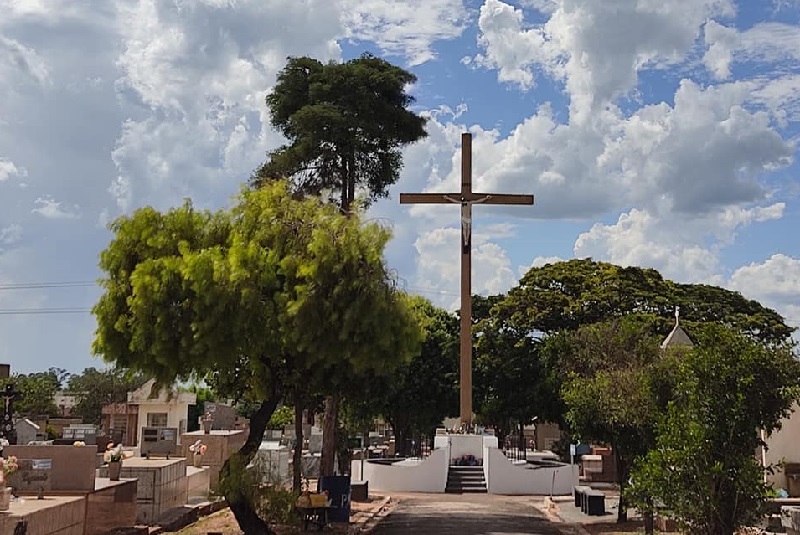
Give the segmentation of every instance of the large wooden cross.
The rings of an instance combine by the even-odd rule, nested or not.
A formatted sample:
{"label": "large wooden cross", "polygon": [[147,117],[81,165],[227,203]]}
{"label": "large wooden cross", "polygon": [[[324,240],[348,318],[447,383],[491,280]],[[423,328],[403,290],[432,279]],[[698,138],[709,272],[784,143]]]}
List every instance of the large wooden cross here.
{"label": "large wooden cross", "polygon": [[400,204],[459,204],[461,208],[461,261],[460,346],[460,418],[463,425],[472,426],[472,340],[471,325],[472,321],[471,274],[472,205],[478,203],[496,205],[532,205],[534,201],[533,195],[476,193],[472,191],[472,137],[470,133],[463,133],[462,141],[461,191],[457,193],[400,193]]}

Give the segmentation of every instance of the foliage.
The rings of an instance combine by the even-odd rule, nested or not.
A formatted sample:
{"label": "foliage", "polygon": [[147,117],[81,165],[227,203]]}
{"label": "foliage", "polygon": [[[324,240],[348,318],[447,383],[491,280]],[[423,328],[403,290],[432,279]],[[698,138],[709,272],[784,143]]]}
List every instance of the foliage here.
{"label": "foliage", "polygon": [[102,417],[102,406],[109,404],[127,402],[127,393],[139,388],[146,382],[147,378],[144,374],[132,372],[121,368],[113,368],[101,370],[91,367],[86,369],[80,374],[72,375],[69,379],[67,387],[69,393],[76,396],[77,402],[72,411],[73,415],[79,417],[86,423],[100,424]]}
{"label": "foliage", "polygon": [[276,409],[271,416],[268,425],[268,429],[277,430],[281,430],[292,423],[294,420],[294,412],[292,408],[286,405],[282,405]]}
{"label": "foliage", "polygon": [[196,403],[189,406],[187,418],[187,431],[197,431],[200,427],[199,419],[204,415],[205,402],[216,402],[218,397],[214,391],[209,387],[193,384],[188,387],[181,390],[196,394]]}
{"label": "foliage", "polygon": [[17,415],[36,418],[40,416],[57,415],[58,411],[53,398],[60,388],[62,380],[65,376],[63,370],[51,368],[46,372],[39,372],[27,374],[14,374],[10,378],[0,379],[0,389],[4,389],[10,382],[21,395],[14,400],[14,410]]}
{"label": "foliage", "polygon": [[[445,417],[456,414],[458,409],[458,320],[454,315],[436,307],[422,297],[411,297],[410,301],[416,317],[424,332],[424,338],[419,350],[410,361],[406,362],[393,374],[382,377],[366,377],[355,391],[351,390],[345,413],[358,422],[364,422],[375,416],[381,416],[392,425],[400,455],[405,453],[406,440],[416,436],[432,434]],[[359,390],[364,390],[366,399],[359,395]]]}
{"label": "foliage", "polygon": [[[548,350],[558,356],[564,372],[561,394],[566,408],[565,420],[575,439],[612,445],[617,467],[616,480],[623,488],[628,480],[629,467],[635,458],[646,453],[654,442],[654,425],[660,410],[655,388],[659,383],[661,375],[658,340],[646,326],[634,317],[581,327],[576,331],[553,336],[547,340]],[[627,519],[624,500],[618,511],[618,521]]]}
{"label": "foliage", "polygon": [[[239,454],[246,465],[255,455],[272,411],[299,380],[315,385],[321,392],[332,391],[354,374],[371,370],[388,372],[416,348],[420,334],[403,298],[390,282],[382,251],[391,234],[379,225],[363,223],[358,213],[347,217],[316,199],[295,199],[284,181],[275,181],[256,191],[243,191],[235,208],[214,213],[196,211],[189,202],[164,214],[146,207],[113,222],[114,239],[101,256],[100,266],[107,276],[102,282],[105,292],[93,309],[98,325],[93,351],[108,360],[146,373],[161,382],[202,377],[219,395],[261,404],[251,416],[250,434]],[[228,500],[245,534],[269,531],[245,501],[236,502],[237,493]]]}
{"label": "foliage", "polygon": [[757,448],[764,445],[757,430],[771,433],[780,427],[781,419],[789,415],[793,404],[800,396],[800,364],[786,348],[767,348],[742,335],[718,326],[708,326],[697,333],[697,346],[677,361],[675,396],[658,429],[657,445],[635,468],[630,496],[644,508],[650,504],[641,497],[650,495],[665,506],[666,513],[679,519],[690,532],[702,535],[732,535],[736,529],[754,519],[769,493],[763,479],[763,470],[753,455]]}
{"label": "foliage", "polygon": [[479,420],[485,425],[491,425],[497,428],[501,439],[516,426],[528,425],[536,416],[541,421],[559,421],[561,408],[557,382],[542,353],[539,341],[521,332],[502,317],[492,313],[493,308],[502,300],[503,296],[473,296],[473,327],[475,363],[475,388],[476,410]]}
{"label": "foliage", "polygon": [[634,314],[653,325],[657,332],[667,333],[671,327],[673,312],[676,306],[680,306],[681,324],[690,335],[705,323],[724,324],[763,343],[773,345],[789,343],[793,329],[786,324],[778,313],[735,292],[714,286],[676,283],[665,279],[655,270],[636,267],[622,267],[589,259],[575,259],[529,269],[499,308],[498,313],[526,332],[540,331],[547,333],[576,329],[581,326]]}
{"label": "foliage", "polygon": [[273,126],[285,136],[289,143],[271,152],[268,161],[256,174],[253,182],[258,185],[275,178],[291,177],[295,191],[338,200],[340,206],[346,213],[354,200],[356,186],[365,191],[367,203],[387,195],[389,187],[397,181],[402,164],[401,147],[425,137],[425,120],[407,109],[414,101],[405,89],[417,79],[414,75],[379,58],[367,54],[343,63],[323,63],[308,57],[290,58],[278,77],[275,87],[266,99]]}

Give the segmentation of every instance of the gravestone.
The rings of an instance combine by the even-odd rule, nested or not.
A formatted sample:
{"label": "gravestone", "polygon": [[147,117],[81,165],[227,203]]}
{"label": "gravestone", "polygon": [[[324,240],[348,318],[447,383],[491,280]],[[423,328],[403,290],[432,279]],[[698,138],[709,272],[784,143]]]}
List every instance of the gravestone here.
{"label": "gravestone", "polygon": [[308,448],[310,453],[314,454],[315,453],[320,453],[322,450],[323,439],[323,435],[321,434],[311,434],[309,438],[309,446]]}
{"label": "gravestone", "polygon": [[7,480],[7,484],[19,492],[31,492],[48,491],[52,490],[52,459],[18,459],[18,470],[9,475]]}
{"label": "gravestone", "polygon": [[236,419],[236,415],[234,409],[227,405],[221,403],[205,402],[204,407],[204,414],[210,414],[212,418],[212,429],[219,430],[233,430]]}
{"label": "gravestone", "polygon": [[5,456],[15,455],[20,462],[27,460],[42,460],[47,459],[51,460],[50,479],[50,490],[61,491],[89,492],[95,490],[95,472],[97,464],[97,452],[94,446],[63,446],[57,445],[45,446],[10,445],[5,447],[3,452]]}

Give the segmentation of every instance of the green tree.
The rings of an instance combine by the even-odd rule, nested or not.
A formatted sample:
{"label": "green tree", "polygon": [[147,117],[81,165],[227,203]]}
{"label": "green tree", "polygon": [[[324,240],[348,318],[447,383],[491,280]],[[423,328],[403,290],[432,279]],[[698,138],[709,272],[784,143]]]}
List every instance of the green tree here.
{"label": "green tree", "polygon": [[537,417],[541,421],[559,421],[561,416],[561,406],[557,382],[552,369],[543,358],[539,340],[528,333],[521,332],[503,317],[494,313],[494,307],[503,301],[504,296],[473,296],[473,326],[475,366],[475,386],[476,412],[482,423],[497,428],[500,441],[515,427],[519,427],[519,436],[523,438],[523,428]]}
{"label": "green tree", "polygon": [[695,328],[708,323],[724,324],[765,344],[781,344],[789,342],[793,331],[778,313],[738,293],[714,286],[676,283],[665,279],[655,270],[636,267],[622,267],[589,259],[573,259],[530,269],[498,308],[498,313],[525,332],[540,331],[546,333],[576,329],[581,326],[609,320],[632,314],[652,323],[657,332],[670,332],[674,308],[680,305],[681,323],[690,334]]}
{"label": "green tree", "polygon": [[[394,429],[397,450],[400,455],[408,455],[407,439],[432,434],[446,417],[458,413],[458,321],[455,316],[442,309],[436,307],[424,298],[414,296],[411,300],[418,321],[425,334],[420,348],[413,358],[391,374],[380,379],[376,378],[365,379],[360,391],[369,386],[366,392],[369,400],[366,404],[372,411],[372,416],[382,416]],[[359,398],[357,389],[351,396],[353,402],[358,404]]]}
{"label": "green tree", "polygon": [[86,369],[80,374],[71,375],[67,385],[67,391],[76,397],[77,402],[71,413],[80,418],[86,423],[100,424],[102,417],[102,407],[107,404],[118,403],[123,403],[127,401],[127,393],[139,388],[146,382],[147,377],[140,373],[134,373],[127,370],[116,368],[101,370],[91,367]]}
{"label": "green tree", "polygon": [[323,63],[308,57],[290,58],[278,77],[275,87],[266,99],[272,125],[286,137],[289,143],[269,153],[269,160],[257,172],[253,182],[257,185],[276,178],[290,177],[295,191],[336,200],[343,211],[348,212],[355,199],[356,189],[364,193],[367,204],[388,194],[388,188],[398,180],[402,163],[401,148],[426,136],[424,119],[408,109],[415,99],[405,89],[417,80],[414,75],[380,58],[365,54],[360,57],[343,63]]}
{"label": "green tree", "polygon": [[[290,58],[279,75],[274,89],[266,98],[273,126],[286,137],[289,143],[269,153],[269,159],[256,173],[252,182],[256,187],[275,179],[290,178],[295,193],[325,198],[338,204],[343,213],[349,213],[357,192],[363,194],[365,206],[388,194],[388,188],[398,180],[402,162],[401,147],[426,137],[425,120],[408,109],[415,99],[405,91],[417,78],[412,74],[368,53],[344,63],[323,63],[308,57]],[[326,398],[321,469],[321,475],[333,474],[338,424],[338,393]]]}
{"label": "green tree", "polygon": [[768,490],[763,478],[763,469],[753,455],[758,446],[765,446],[757,430],[763,430],[768,434],[779,428],[781,419],[789,415],[793,404],[800,396],[800,363],[787,348],[767,348],[740,334],[720,326],[707,326],[696,334],[696,347],[678,360],[676,388],[666,416],[658,427],[657,445],[633,470],[631,494],[644,509],[651,505],[642,496],[654,497],[692,533],[700,535],[731,535],[741,526],[755,519],[766,499]]}
{"label": "green tree", "polygon": [[187,422],[187,431],[197,431],[200,427],[199,419],[203,416],[206,402],[214,402],[218,400],[216,393],[210,387],[193,384],[180,390],[195,394],[196,398],[196,402],[188,407]]}
{"label": "green tree", "polygon": [[14,409],[16,415],[34,418],[41,416],[58,415],[58,409],[55,404],[54,398],[61,386],[61,381],[65,376],[62,369],[51,368],[46,372],[38,372],[27,374],[16,374],[9,378],[0,380],[0,389],[4,389],[11,382],[20,396],[15,400]]}
{"label": "green tree", "polygon": [[[565,419],[572,434],[580,440],[611,444],[615,459],[617,483],[624,489],[633,460],[647,453],[654,442],[654,425],[660,410],[656,387],[661,379],[659,340],[645,325],[633,318],[581,327],[576,331],[553,336],[546,342],[553,353],[557,353],[564,373],[562,395],[566,410]],[[618,521],[623,522],[627,519],[626,505],[623,499],[618,509]]]}
{"label": "green tree", "polygon": [[[189,204],[162,214],[148,207],[113,222],[114,239],[101,255],[100,266],[107,276],[102,282],[105,292],[93,309],[98,324],[93,351],[118,365],[141,371],[165,384],[180,379],[202,378],[219,394],[239,401],[260,403],[251,417],[250,432],[243,447],[223,466],[222,479],[230,478],[224,488],[237,488],[231,483],[244,476],[235,467],[246,467],[255,456],[272,413],[298,376],[321,387],[333,387],[326,379],[373,369],[389,370],[415,350],[420,335],[410,312],[389,278],[382,254],[390,233],[379,225],[363,223],[358,213],[347,217],[316,199],[295,199],[284,181],[277,181],[256,191],[243,191],[235,208],[214,213],[197,211]],[[245,535],[272,533],[244,492],[225,496]]]}

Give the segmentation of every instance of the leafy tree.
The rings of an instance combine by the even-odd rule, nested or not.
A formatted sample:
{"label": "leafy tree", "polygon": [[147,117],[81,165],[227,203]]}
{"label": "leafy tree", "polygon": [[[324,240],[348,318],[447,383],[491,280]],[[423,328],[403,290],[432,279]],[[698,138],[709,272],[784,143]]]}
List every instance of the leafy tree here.
{"label": "leafy tree", "polygon": [[[640,322],[630,318],[582,327],[576,331],[551,337],[547,341],[550,351],[557,353],[564,370],[562,394],[566,410],[566,421],[572,433],[578,438],[611,445],[616,463],[616,480],[623,489],[629,477],[630,465],[637,456],[645,455],[654,442],[654,427],[659,411],[656,387],[662,376],[658,364],[660,354],[659,339]],[[622,499],[618,512],[618,521],[623,522],[627,519],[625,503]]]}
{"label": "leafy tree", "polygon": [[426,136],[424,119],[407,109],[415,100],[405,89],[417,79],[414,75],[379,58],[364,53],[361,57],[342,63],[323,63],[308,57],[290,58],[278,77],[275,87],[266,99],[272,125],[287,138],[289,143],[269,153],[269,161],[258,170],[254,179],[256,186],[276,178],[290,177],[297,192],[336,199],[343,212],[348,212],[354,200],[357,187],[366,194],[367,203],[387,195],[389,187],[397,181],[402,164],[401,148]]}
{"label": "leafy tree", "polygon": [[658,428],[657,446],[634,468],[631,494],[644,509],[651,505],[641,496],[653,496],[692,533],[700,535],[731,535],[741,526],[754,519],[767,498],[768,489],[763,479],[763,470],[753,454],[759,446],[765,446],[756,430],[762,429],[768,434],[779,429],[781,420],[790,414],[792,405],[800,396],[800,364],[787,348],[767,348],[740,334],[720,326],[708,326],[696,334],[696,346],[678,361],[674,398]]}
{"label": "leafy tree", "polygon": [[188,407],[187,422],[187,431],[196,431],[200,429],[199,419],[204,415],[205,402],[213,402],[217,401],[218,397],[212,389],[206,386],[201,386],[193,383],[192,385],[181,390],[195,394],[196,398],[196,402]]}
{"label": "leafy tree", "polygon": [[270,419],[267,428],[273,430],[283,430],[286,426],[291,424],[294,420],[294,413],[291,407],[284,405],[282,405],[275,410]]}
{"label": "leafy tree", "polygon": [[519,436],[523,438],[523,428],[537,417],[542,421],[558,421],[562,413],[557,382],[541,351],[539,340],[520,331],[503,317],[492,313],[495,306],[501,302],[504,296],[474,296],[473,306],[475,371],[475,384],[476,410],[482,423],[495,426],[498,431],[500,441],[511,431],[513,426],[519,426]]}
{"label": "leafy tree", "polygon": [[667,333],[671,327],[673,309],[680,305],[681,323],[690,334],[695,328],[707,323],[724,324],[765,344],[778,344],[789,343],[793,328],[789,327],[778,313],[738,293],[714,286],[676,283],[665,279],[655,270],[636,267],[622,267],[589,259],[573,259],[530,269],[498,308],[498,313],[522,330],[549,333],[564,330],[574,330],[581,326],[609,320],[632,314],[652,323],[657,332]]}
{"label": "leafy tree", "polygon": [[133,373],[127,370],[116,368],[101,370],[91,367],[86,369],[80,374],[71,375],[67,385],[68,392],[76,396],[77,402],[72,411],[74,415],[79,417],[86,423],[100,424],[102,417],[102,407],[107,404],[118,403],[123,403],[127,401],[127,393],[141,387],[146,382],[147,377],[140,373]]}
{"label": "leafy tree", "polygon": [[[92,350],[106,359],[157,378],[161,383],[201,377],[222,396],[260,404],[251,417],[250,432],[243,447],[223,466],[222,479],[232,478],[224,488],[237,488],[233,481],[243,476],[236,467],[246,467],[255,456],[272,413],[298,377],[324,388],[333,386],[326,379],[377,368],[388,371],[415,349],[419,334],[412,317],[389,278],[382,254],[389,232],[378,225],[363,223],[357,213],[347,217],[316,199],[295,199],[284,181],[277,181],[255,191],[243,191],[235,208],[214,213],[196,211],[190,203],[162,214],[148,207],[113,222],[114,239],[101,255],[100,266],[107,276],[102,283],[105,291],[94,308],[98,326]],[[226,498],[245,535],[272,533],[244,492],[231,492]]]}
{"label": "leafy tree", "polygon": [[54,397],[61,386],[61,382],[65,375],[65,371],[51,367],[47,372],[39,372],[27,374],[14,374],[11,378],[0,379],[0,389],[4,389],[8,383],[12,383],[20,395],[15,401],[14,408],[17,415],[34,418],[41,416],[58,415],[58,410],[55,404]]}
{"label": "leafy tree", "polygon": [[393,427],[398,455],[407,456],[407,439],[432,434],[446,417],[458,412],[458,321],[455,316],[433,305],[426,299],[417,296],[410,298],[417,320],[422,327],[424,336],[420,349],[413,358],[391,374],[383,377],[365,377],[360,384],[346,392],[348,412],[356,422],[364,422],[378,416],[383,417]]}
{"label": "leafy tree", "polygon": [[[368,53],[344,63],[323,63],[309,57],[289,58],[266,102],[271,114],[272,125],[284,135],[289,143],[269,153],[269,159],[256,173],[252,182],[256,187],[275,179],[289,178],[295,192],[301,195],[320,196],[338,204],[343,213],[349,213],[357,191],[363,194],[365,206],[388,194],[388,188],[398,180],[402,163],[401,148],[426,136],[424,119],[408,109],[415,99],[405,91],[417,78],[412,74]],[[339,397],[336,393],[326,399],[321,467],[321,475],[332,475],[337,436]]]}

